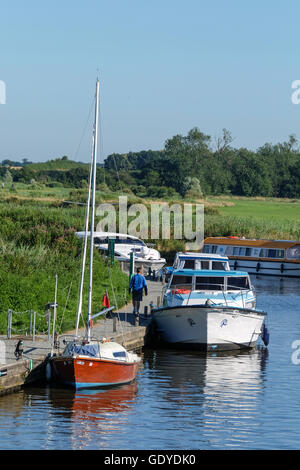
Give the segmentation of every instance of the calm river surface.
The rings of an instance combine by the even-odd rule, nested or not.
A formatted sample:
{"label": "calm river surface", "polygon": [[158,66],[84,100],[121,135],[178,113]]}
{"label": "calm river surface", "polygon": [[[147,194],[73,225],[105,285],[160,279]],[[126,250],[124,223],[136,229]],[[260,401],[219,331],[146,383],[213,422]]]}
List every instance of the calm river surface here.
{"label": "calm river surface", "polygon": [[42,388],[31,388],[0,398],[0,450],[21,449],[66,449],[132,450],[139,449],[153,450],[168,449],[300,449],[300,279],[294,280],[261,277],[253,280],[258,294],[258,307],[268,311],[267,323],[270,333],[270,343],[267,350],[262,344],[251,353],[243,353],[206,356],[198,353],[178,352],[171,350],[150,350],[143,353],[144,360],[135,383],[116,389],[93,392],[74,392],[66,389]]}

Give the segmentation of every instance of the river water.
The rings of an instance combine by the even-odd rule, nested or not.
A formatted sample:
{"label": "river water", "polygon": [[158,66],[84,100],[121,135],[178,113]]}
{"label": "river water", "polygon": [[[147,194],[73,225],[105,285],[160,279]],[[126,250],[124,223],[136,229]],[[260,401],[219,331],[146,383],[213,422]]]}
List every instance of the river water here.
{"label": "river water", "polygon": [[61,388],[28,388],[11,395],[0,397],[0,449],[73,450],[87,449],[91,450],[144,449],[148,450],[225,449],[300,449],[300,279],[253,278],[258,298],[258,307],[268,311],[267,325],[270,332],[270,343],[267,349],[261,342],[252,352],[208,356],[195,352],[182,352],[162,349],[145,351],[136,382],[116,389],[89,392],[85,391],[77,392]]}

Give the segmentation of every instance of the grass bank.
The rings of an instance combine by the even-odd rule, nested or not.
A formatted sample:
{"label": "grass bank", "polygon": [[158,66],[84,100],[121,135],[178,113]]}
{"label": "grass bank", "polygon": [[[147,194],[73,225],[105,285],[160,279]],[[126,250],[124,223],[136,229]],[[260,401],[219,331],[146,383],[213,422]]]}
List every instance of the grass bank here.
{"label": "grass bank", "polygon": [[[21,204],[0,201],[0,280],[1,284],[0,295],[0,334],[6,333],[7,323],[7,310],[11,309],[18,312],[23,312],[32,309],[38,313],[36,326],[38,332],[44,332],[48,329],[44,313],[46,304],[54,301],[55,277],[56,273],[58,277],[58,308],[57,329],[60,333],[74,328],[77,305],[80,276],[82,243],[74,234],[75,230],[83,229],[84,208],[76,207],[65,209],[47,204],[23,200]],[[101,310],[103,294],[107,288],[111,304],[120,307],[128,300],[128,276],[121,272],[117,263],[112,267],[108,266],[97,250],[95,250],[94,261],[93,314]],[[19,315],[14,315],[14,333],[22,332],[29,324],[28,314],[23,316]],[[83,310],[86,322],[87,300],[87,294],[84,299]],[[88,271],[85,282],[86,288],[88,281]],[[81,327],[85,323],[81,319]]]}

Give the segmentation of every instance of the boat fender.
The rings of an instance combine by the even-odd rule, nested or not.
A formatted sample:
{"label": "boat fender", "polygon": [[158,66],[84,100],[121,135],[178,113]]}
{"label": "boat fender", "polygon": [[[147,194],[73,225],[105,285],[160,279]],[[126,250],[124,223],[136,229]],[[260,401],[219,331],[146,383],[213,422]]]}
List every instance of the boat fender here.
{"label": "boat fender", "polygon": [[269,332],[265,324],[263,324],[262,329],[262,331],[261,336],[263,341],[266,347],[267,345],[268,347],[270,337]]}
{"label": "boat fender", "polygon": [[259,272],[260,268],[260,263],[258,262],[256,266],[256,272]]}
{"label": "boat fender", "polygon": [[281,273],[285,272],[284,271],[284,265],[282,262],[280,268]]}
{"label": "boat fender", "polygon": [[47,382],[50,382],[51,380],[51,365],[49,361],[46,364],[45,370],[45,374]]}
{"label": "boat fender", "polygon": [[236,261],[235,259],[234,266],[234,270],[236,270],[238,265],[237,259]]}

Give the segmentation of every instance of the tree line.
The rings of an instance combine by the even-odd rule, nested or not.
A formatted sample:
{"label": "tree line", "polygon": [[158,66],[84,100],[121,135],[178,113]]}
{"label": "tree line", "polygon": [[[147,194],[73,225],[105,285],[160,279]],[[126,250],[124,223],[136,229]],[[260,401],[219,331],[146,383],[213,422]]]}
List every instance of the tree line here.
{"label": "tree line", "polygon": [[246,148],[234,148],[232,144],[233,140],[229,130],[223,129],[223,135],[213,143],[211,136],[204,134],[197,128],[192,128],[186,136],[177,135],[166,141],[163,151],[146,151],[135,153],[109,155],[105,161],[105,168],[109,174],[107,178],[108,184],[123,185],[129,188],[137,195],[170,196],[177,194],[183,197],[192,196],[231,194],[241,196],[255,196],[296,198],[300,196],[300,153],[296,139],[292,134],[286,142],[275,144],[267,143],[255,151],[251,151]]}
{"label": "tree line", "polygon": [[[163,150],[155,151],[151,150],[121,154],[111,154],[105,160],[103,165],[97,167],[97,179],[100,189],[104,191],[122,191],[134,194],[139,197],[155,197],[159,198],[176,197],[197,197],[228,194],[251,197],[256,196],[290,198],[300,198],[300,152],[296,138],[292,134],[286,142],[274,144],[266,143],[255,151],[244,148],[234,148],[231,133],[224,128],[221,137],[213,141],[211,136],[204,134],[197,128],[192,128],[186,136],[176,135],[167,140]],[[59,185],[77,188],[85,188],[88,178],[88,164],[72,162],[65,156],[45,163],[33,164],[27,162],[17,169],[9,169],[13,182],[29,183],[33,181],[50,185]],[[7,177],[8,166],[3,164],[0,168],[0,177]]]}

